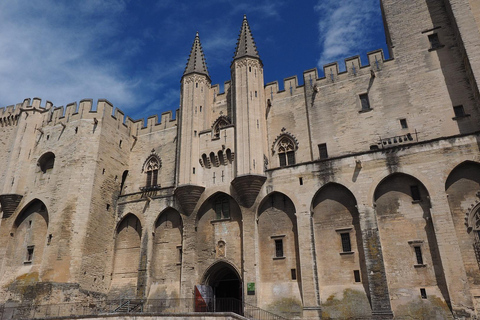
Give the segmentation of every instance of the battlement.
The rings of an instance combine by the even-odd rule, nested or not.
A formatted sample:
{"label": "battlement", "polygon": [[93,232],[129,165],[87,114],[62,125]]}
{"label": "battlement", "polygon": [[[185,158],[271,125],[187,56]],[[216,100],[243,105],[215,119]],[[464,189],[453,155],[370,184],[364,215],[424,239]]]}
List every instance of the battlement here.
{"label": "battlement", "polygon": [[317,86],[323,86],[346,80],[353,77],[358,77],[367,75],[370,76],[374,73],[383,69],[386,61],[384,57],[383,49],[367,52],[368,64],[364,65],[361,64],[360,56],[355,56],[347,58],[344,61],[345,71],[341,71],[338,62],[333,62],[323,66],[323,77],[319,78],[317,68],[304,71],[303,75],[304,85],[299,85],[297,76],[293,76],[283,79],[283,85],[284,89],[280,91],[279,83],[278,81],[270,82],[265,85],[265,92],[268,99],[272,99],[276,95],[293,95],[303,93],[304,87],[305,85],[311,88]]}
{"label": "battlement", "polygon": [[125,115],[123,111],[114,107],[112,103],[105,99],[100,99],[95,106],[92,99],[83,99],[79,103],[73,102],[66,105],[66,107],[54,107],[50,101],[46,101],[45,106],[41,107],[41,98],[35,98],[31,99],[27,98],[23,102],[0,109],[0,126],[3,126],[15,124],[21,112],[39,112],[44,113],[43,126],[56,125],[60,123],[66,124],[69,122],[90,119],[95,123],[99,121],[112,121],[118,124],[119,128],[123,127],[131,134],[136,135],[159,131],[175,127],[177,123],[178,110],[176,111],[174,119],[172,111],[162,112],[160,119],[160,123],[157,115],[149,116],[145,122],[143,119],[135,120]]}

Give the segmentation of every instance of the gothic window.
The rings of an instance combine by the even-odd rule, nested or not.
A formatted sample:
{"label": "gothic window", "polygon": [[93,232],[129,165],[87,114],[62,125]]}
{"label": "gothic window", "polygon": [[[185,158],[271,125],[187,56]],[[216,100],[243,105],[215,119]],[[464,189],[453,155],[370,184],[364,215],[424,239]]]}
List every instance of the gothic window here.
{"label": "gothic window", "polygon": [[214,123],[212,127],[212,139],[219,139],[220,137],[220,130],[225,127],[231,125],[231,122],[228,117],[224,116],[220,116]]}
{"label": "gothic window", "polygon": [[216,198],[214,205],[215,215],[216,213],[215,219],[217,220],[226,219],[230,219],[230,205],[229,200],[227,197],[224,196]]}
{"label": "gothic window", "polygon": [[287,136],[286,136],[282,138],[278,144],[278,153],[280,165],[281,167],[295,164],[295,145],[293,140]]}
{"label": "gothic window", "polygon": [[145,187],[141,188],[143,190],[148,190],[155,189],[160,187],[158,180],[159,172],[159,170],[161,166],[161,161],[159,157],[154,152],[154,150],[152,150],[152,154],[148,157],[144,164],[143,168],[143,172],[146,174],[146,178]]}

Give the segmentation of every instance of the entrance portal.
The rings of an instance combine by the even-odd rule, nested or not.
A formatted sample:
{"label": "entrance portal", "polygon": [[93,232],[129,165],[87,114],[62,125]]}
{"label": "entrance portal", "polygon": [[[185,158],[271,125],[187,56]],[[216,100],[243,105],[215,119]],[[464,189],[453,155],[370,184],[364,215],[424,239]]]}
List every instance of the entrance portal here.
{"label": "entrance portal", "polygon": [[225,262],[219,262],[208,269],[205,274],[203,283],[213,288],[214,306],[214,312],[234,312],[238,314],[243,314],[242,301],[242,283],[238,274],[234,267]]}

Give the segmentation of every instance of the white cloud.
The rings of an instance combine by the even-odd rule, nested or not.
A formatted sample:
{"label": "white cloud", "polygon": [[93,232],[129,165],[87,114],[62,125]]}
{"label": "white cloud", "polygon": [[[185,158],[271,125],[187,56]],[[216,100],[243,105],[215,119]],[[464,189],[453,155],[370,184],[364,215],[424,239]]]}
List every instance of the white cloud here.
{"label": "white cloud", "polygon": [[[131,51],[119,50],[118,43],[110,43],[113,35],[117,34],[118,25],[115,21],[116,16],[125,10],[125,1],[117,0],[102,1],[98,0],[81,1],[78,5],[64,5],[55,1],[42,1],[41,5],[35,1],[21,1],[5,0],[0,5],[0,79],[0,107],[21,102],[24,98],[39,97],[53,102],[57,107],[84,98],[104,98],[117,100],[129,106],[138,99],[134,92],[136,82],[122,75],[121,64],[116,60],[103,59],[114,48],[123,54],[127,55],[136,50],[134,45],[141,45],[127,40],[124,46]],[[94,16],[89,15],[95,12]]]}
{"label": "white cloud", "polygon": [[315,8],[319,16],[318,28],[319,32],[319,41],[322,48],[318,62],[320,68],[325,64],[350,56],[365,53],[360,51],[372,41],[371,34],[372,21],[378,10],[379,5],[378,0],[319,0]]}

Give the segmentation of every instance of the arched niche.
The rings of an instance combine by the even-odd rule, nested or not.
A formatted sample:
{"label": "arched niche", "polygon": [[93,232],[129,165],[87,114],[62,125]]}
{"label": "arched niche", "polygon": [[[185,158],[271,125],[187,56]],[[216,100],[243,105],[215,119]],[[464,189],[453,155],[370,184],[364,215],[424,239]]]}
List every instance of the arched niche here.
{"label": "arched niche", "polygon": [[448,201],[459,245],[469,284],[473,288],[480,288],[480,237],[478,231],[478,225],[480,193],[480,164],[475,162],[467,161],[456,166],[449,174],[446,180],[445,186],[445,190],[448,196]]}
{"label": "arched niche", "polygon": [[[262,306],[273,312],[282,312],[281,305],[288,300],[292,302],[292,312],[301,309],[302,304],[301,289],[301,280],[298,235],[296,215],[296,209],[291,199],[285,194],[278,192],[273,192],[265,197],[262,201],[259,207],[257,224],[258,244],[258,258],[260,265],[260,275],[261,283],[259,287],[259,293],[262,297]],[[287,316],[294,316],[293,312]]]}
{"label": "arched niche", "polygon": [[[204,201],[198,212],[196,222],[197,236],[196,247],[197,259],[201,262],[198,268],[203,269],[219,259],[224,259],[231,262],[236,265],[242,266],[242,254],[243,250],[242,239],[242,216],[240,208],[236,201],[228,194],[221,192],[217,192]],[[220,242],[225,244],[223,248],[223,253],[217,250]]]}
{"label": "arched niche", "polygon": [[[328,183],[318,190],[312,201],[313,224],[318,275],[321,292],[320,296],[330,312],[338,312],[342,315],[342,310],[332,310],[336,307],[343,308],[343,304],[336,306],[328,304],[327,300],[332,296],[339,300],[345,299],[350,294],[356,297],[356,314],[367,317],[371,316],[371,308],[369,302],[370,297],[366,264],[363,243],[362,232],[360,227],[359,214],[356,206],[357,202],[353,194],[345,186],[335,183]],[[349,294],[344,293],[348,290]]]}
{"label": "arched niche", "polygon": [[[426,288],[427,296],[433,298],[437,297],[444,303],[449,304],[449,297],[443,270],[442,262],[439,254],[436,237],[432,222],[430,208],[431,207],[429,194],[423,183],[414,177],[403,173],[394,173],[382,180],[376,188],[374,194],[374,202],[376,206],[377,220],[385,265],[390,295],[402,298],[392,300],[392,308],[397,311],[396,316],[412,316],[407,312],[409,308],[401,308],[403,314],[398,313],[398,305],[413,306],[421,301],[419,287]],[[428,308],[434,306],[426,306],[428,312]]]}
{"label": "arched niche", "polygon": [[37,164],[42,172],[45,173],[54,167],[55,157],[54,153],[50,152],[46,152],[39,158]]}
{"label": "arched niche", "polygon": [[47,234],[48,232],[49,217],[47,209],[44,203],[38,199],[34,199],[23,208],[17,217],[14,223],[12,232],[13,236],[13,245],[10,252],[6,256],[11,258],[11,267],[17,267],[24,265],[30,265],[34,267],[39,267],[43,260],[45,247],[50,244],[50,239]]}
{"label": "arched niche", "polygon": [[134,296],[137,284],[139,266],[140,262],[142,228],[139,218],[137,218],[134,214],[129,213],[119,223],[116,230],[114,254],[114,263],[112,277],[112,285],[116,290],[120,290],[125,297]]}
{"label": "arched niche", "polygon": [[181,216],[174,208],[167,208],[160,214],[155,223],[153,246],[153,268],[152,272],[153,278],[153,282],[149,296],[151,298],[171,298],[180,296],[180,276],[183,250],[182,245],[183,225]]}

